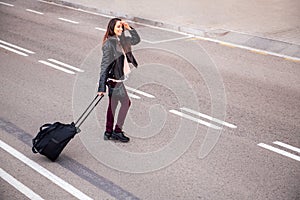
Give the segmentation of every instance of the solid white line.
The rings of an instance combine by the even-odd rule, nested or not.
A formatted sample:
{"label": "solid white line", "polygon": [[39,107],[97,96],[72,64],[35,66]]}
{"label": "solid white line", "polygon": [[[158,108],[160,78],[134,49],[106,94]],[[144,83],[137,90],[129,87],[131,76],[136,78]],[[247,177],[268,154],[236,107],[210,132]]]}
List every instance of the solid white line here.
{"label": "solid white line", "polygon": [[106,32],[106,29],[100,28],[101,27],[96,27],[95,29]]}
{"label": "solid white line", "polygon": [[151,98],[155,98],[156,97],[152,95],[147,93],[133,88],[126,86],[126,90],[127,89],[135,93],[137,93],[144,96]]}
{"label": "solid white line", "polygon": [[43,200],[43,198],[34,192],[29,188],[16,179],[1,168],[0,169],[0,175],[2,179],[3,179],[27,197],[32,200]]}
{"label": "solid white line", "polygon": [[13,7],[14,5],[3,2],[0,2],[0,4],[7,6]]}
{"label": "solid white line", "polygon": [[25,52],[31,54],[35,54],[35,52],[29,50],[19,46],[6,42],[2,40],[0,40],[0,43],[4,44],[8,46],[12,47]]}
{"label": "solid white line", "polygon": [[64,18],[57,18],[60,20],[71,23],[75,24],[79,24],[79,22],[74,21]]}
{"label": "solid white line", "polygon": [[53,59],[52,60],[51,58],[47,60],[60,65],[73,70],[79,72],[84,72],[84,70],[77,68],[68,64],[66,64],[60,61]]}
{"label": "solid white line", "polygon": [[51,67],[55,69],[60,70],[67,73],[71,74],[75,74],[75,72],[71,71],[61,67],[48,62],[46,61],[41,60],[37,61],[43,64]]}
{"label": "solid white line", "polygon": [[29,9],[26,9],[26,11],[37,14],[42,15],[44,15],[44,13],[37,11]]}
{"label": "solid white line", "polygon": [[189,115],[183,113],[176,110],[169,110],[169,112],[170,112],[177,115],[193,121],[206,126],[217,130],[223,129],[222,128],[207,122],[193,117]]}
{"label": "solid white line", "polygon": [[76,10],[82,12],[95,15],[104,17],[109,18],[114,18],[114,16],[106,15],[107,14],[102,14],[90,11],[87,11],[79,8],[79,9],[74,8],[70,7],[68,7],[68,8]]}
{"label": "solid white line", "polygon": [[259,146],[269,150],[275,152],[284,156],[286,156],[295,160],[300,161],[300,157],[290,153],[274,147],[263,143],[258,143],[260,144],[256,144]]}
{"label": "solid white line", "polygon": [[0,47],[15,53],[23,56],[28,56],[28,55],[24,53],[11,48],[3,45],[1,44],[0,43]]}
{"label": "solid white line", "polygon": [[131,97],[136,99],[140,99],[142,98],[138,96],[131,93],[127,92],[129,97]]}
{"label": "solid white line", "polygon": [[10,154],[21,161],[28,166],[57,185],[66,191],[74,196],[79,199],[92,200],[92,198],[91,198],[76,188],[57,176],[45,168],[41,166],[37,163],[28,158],[24,155],[1,140],[0,141],[0,147],[8,153]]}
{"label": "solid white line", "polygon": [[180,109],[196,115],[201,117],[215,122],[221,124],[230,128],[237,128],[237,126],[223,121],[212,117],[207,115],[193,110],[185,107],[184,107]]}
{"label": "solid white line", "polygon": [[253,51],[264,54],[266,54],[274,56],[279,57],[296,61],[300,61],[300,58],[289,56],[288,56],[281,54],[268,51],[258,49],[250,47],[239,45],[233,43],[227,42],[222,41],[210,38],[207,38],[199,36],[193,36],[196,38],[207,41],[218,43],[225,45],[227,45],[235,47],[242,49]]}
{"label": "solid white line", "polygon": [[296,147],[292,146],[288,144],[283,143],[283,142],[276,141],[274,142],[273,143],[283,147],[291,150],[296,152],[300,153],[300,149]]}

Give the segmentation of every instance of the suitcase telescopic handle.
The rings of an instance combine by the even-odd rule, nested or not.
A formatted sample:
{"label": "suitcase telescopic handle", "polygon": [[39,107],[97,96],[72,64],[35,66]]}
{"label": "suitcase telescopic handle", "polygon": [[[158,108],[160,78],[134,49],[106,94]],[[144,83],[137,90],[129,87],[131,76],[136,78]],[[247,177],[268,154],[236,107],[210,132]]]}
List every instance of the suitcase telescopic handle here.
{"label": "suitcase telescopic handle", "polygon": [[[105,95],[101,95],[99,99],[97,100],[98,97],[99,95],[97,94],[95,98],[93,100],[89,105],[87,108],[75,123],[75,125],[79,130],[79,128],[82,124],[87,118],[93,110],[98,104],[104,96]],[[94,104],[94,103],[96,100],[98,101]],[[78,126],[77,127],[78,122],[79,124]],[[80,124],[79,122],[81,120]]]}

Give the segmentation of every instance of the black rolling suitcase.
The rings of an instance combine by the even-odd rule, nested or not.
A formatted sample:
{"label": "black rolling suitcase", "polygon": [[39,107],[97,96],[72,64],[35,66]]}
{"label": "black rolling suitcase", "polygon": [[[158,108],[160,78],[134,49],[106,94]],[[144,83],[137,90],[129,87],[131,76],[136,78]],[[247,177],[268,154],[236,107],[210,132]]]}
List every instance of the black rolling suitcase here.
{"label": "black rolling suitcase", "polygon": [[[55,161],[68,143],[76,134],[80,132],[79,128],[103,97],[103,94],[97,101],[98,95],[97,95],[84,112],[75,123],[73,122],[70,124],[65,124],[58,122],[51,124],[45,124],[41,126],[39,132],[36,137],[32,140],[33,144],[32,149],[33,153],[39,153],[45,156],[51,160],[51,161]],[[80,119],[82,121],[79,123]]]}

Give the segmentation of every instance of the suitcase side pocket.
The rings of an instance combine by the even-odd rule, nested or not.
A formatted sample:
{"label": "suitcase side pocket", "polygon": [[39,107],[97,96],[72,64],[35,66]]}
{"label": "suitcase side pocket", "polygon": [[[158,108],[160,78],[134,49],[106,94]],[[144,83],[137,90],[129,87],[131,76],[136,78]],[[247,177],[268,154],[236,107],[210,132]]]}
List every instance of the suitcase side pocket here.
{"label": "suitcase side pocket", "polygon": [[42,155],[44,155],[52,161],[55,161],[63,149],[62,145],[58,141],[53,138],[51,138],[51,139],[45,147],[41,152]]}

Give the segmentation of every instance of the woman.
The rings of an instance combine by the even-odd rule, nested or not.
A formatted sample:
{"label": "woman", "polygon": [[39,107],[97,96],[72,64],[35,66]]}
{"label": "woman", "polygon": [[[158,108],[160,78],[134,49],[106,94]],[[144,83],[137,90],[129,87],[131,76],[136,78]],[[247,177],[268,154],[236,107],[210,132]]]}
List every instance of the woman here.
{"label": "woman", "polygon": [[[128,25],[128,23],[118,18],[114,18],[109,21],[107,29],[103,39],[103,45],[102,49],[103,53],[98,91],[98,95],[104,95],[106,92],[106,84],[108,87],[109,104],[108,106],[106,120],[106,130],[104,133],[104,140],[118,140],[122,142],[127,142],[131,139],[124,135],[122,128],[131,102],[129,98],[125,87],[123,83],[128,77],[130,70],[129,63],[132,63],[136,68],[138,65],[131,51],[131,45],[135,45],[140,42],[140,38],[135,29]],[[119,101],[121,105],[118,115],[117,121],[114,128],[114,119],[115,111]],[[124,31],[128,30],[131,36],[125,36]]]}

